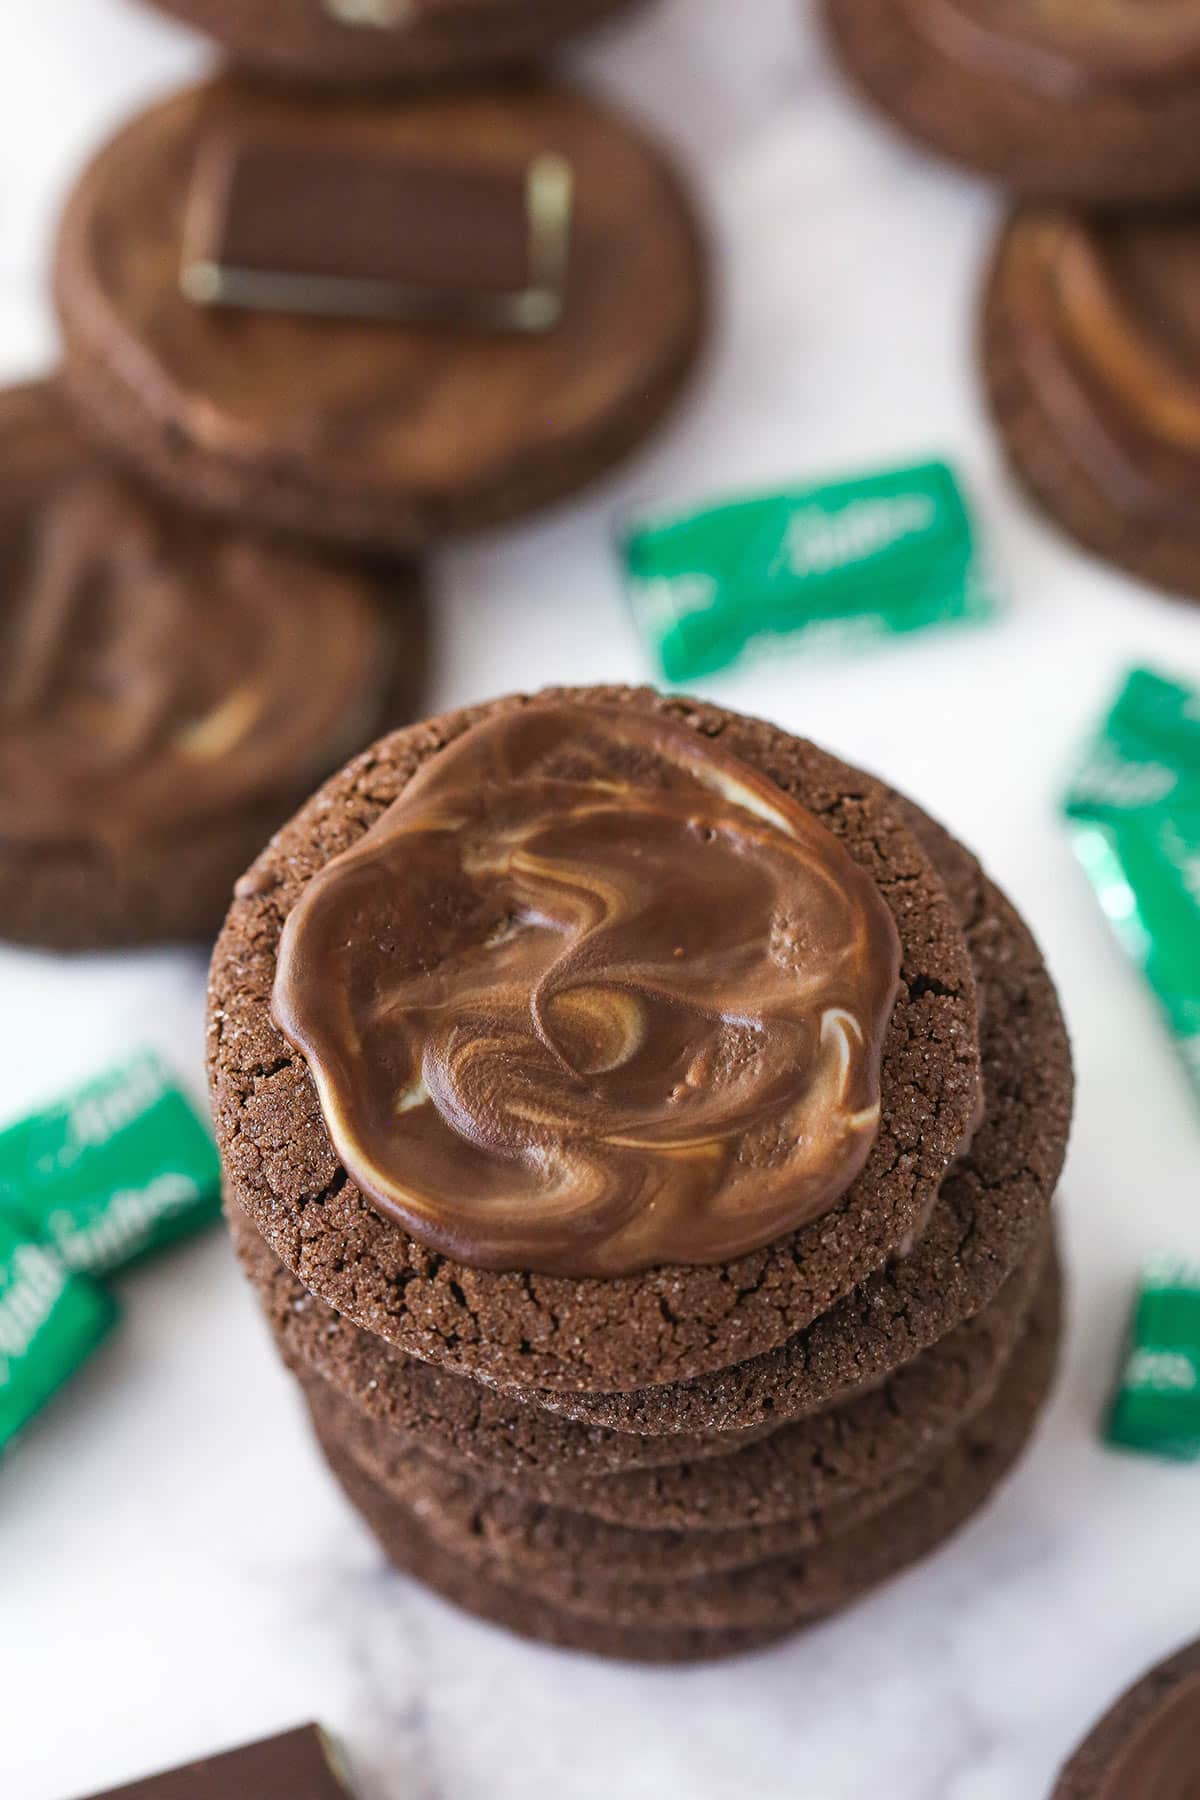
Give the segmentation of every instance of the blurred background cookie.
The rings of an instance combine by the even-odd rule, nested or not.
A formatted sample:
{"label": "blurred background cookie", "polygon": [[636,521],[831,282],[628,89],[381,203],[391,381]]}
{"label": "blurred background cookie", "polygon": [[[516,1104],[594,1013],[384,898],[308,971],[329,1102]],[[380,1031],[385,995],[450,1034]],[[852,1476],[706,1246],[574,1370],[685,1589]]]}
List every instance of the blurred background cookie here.
{"label": "blurred background cookie", "polygon": [[637,0],[149,0],[152,4],[214,37],[237,64],[276,77],[323,85],[419,82],[460,76],[542,57],[575,34],[631,6]]}
{"label": "blurred background cookie", "polygon": [[1098,202],[1158,201],[1200,193],[1200,15],[1191,0],[1119,0],[1099,7],[1090,0],[823,0],[829,37],[841,65],[860,91],[902,130],[929,147],[1026,195]]}
{"label": "blurred background cookie", "polygon": [[414,708],[421,691],[425,661],[424,609],[414,571],[313,559],[281,544],[219,529],[164,506],[102,462],[50,382],[0,393],[0,769],[0,936],[57,948],[83,948],[210,936],[222,920],[235,879],[316,778]]}
{"label": "blurred background cookie", "polygon": [[983,303],[981,354],[985,385],[999,432],[1014,470],[1046,510],[1081,542],[1155,585],[1200,599],[1200,218],[1190,214],[1094,216],[1030,207],[1009,220],[995,253]]}
{"label": "blurred background cookie", "polygon": [[70,390],[94,427],[176,497],[248,522],[394,552],[518,516],[584,485],[636,447],[670,407],[695,359],[705,323],[706,281],[697,225],[674,171],[660,154],[610,110],[562,87],[512,86],[404,100],[315,100],[221,82],[184,91],[133,121],[94,160],[69,202],[59,241],[56,280]]}

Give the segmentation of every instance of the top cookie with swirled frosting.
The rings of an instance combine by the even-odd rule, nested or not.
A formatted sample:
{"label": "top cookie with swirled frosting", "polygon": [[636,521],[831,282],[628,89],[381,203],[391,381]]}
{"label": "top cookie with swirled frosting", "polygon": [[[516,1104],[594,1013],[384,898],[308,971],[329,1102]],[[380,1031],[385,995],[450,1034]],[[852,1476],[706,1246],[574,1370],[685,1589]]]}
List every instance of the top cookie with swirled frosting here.
{"label": "top cookie with swirled frosting", "polygon": [[754,1249],[829,1211],[862,1168],[879,1128],[881,1045],[897,990],[901,946],[895,924],[874,883],[815,815],[711,740],[667,719],[621,709],[548,703],[486,719],[428,762],[357,847],[331,862],[309,885],[283,932],[274,993],[275,1021],[307,1058],[335,1147],[364,1194],[423,1242],[471,1267],[611,1277],[663,1263],[716,1264]]}
{"label": "top cookie with swirled frosting", "polygon": [[[963,934],[937,872],[884,786],[776,727],[677,697],[611,686],[516,696],[443,716],[384,739],[325,786],[264,852],[241,887],[214,957],[210,989],[210,1065],[215,1118],[230,1194],[292,1272],[335,1309],[409,1353],[510,1390],[617,1391],[690,1379],[783,1343],[921,1232],[946,1170],[974,1127],[979,1093],[979,1037],[973,974]],[[629,1258],[625,1272],[566,1274],[518,1262],[509,1242],[488,1268],[424,1241],[406,1213],[443,1196],[457,1160],[488,1177],[467,1197],[484,1217],[536,1236],[535,1137],[598,1184],[580,1190],[593,1213],[574,1249]],[[512,749],[550,718],[560,740],[539,771],[573,796],[552,829],[554,897],[500,896],[495,861],[503,832],[535,863],[548,846]],[[771,1239],[710,1261],[677,1259],[686,1222],[728,1228],[722,1204],[736,1190],[749,1211],[765,1195]],[[603,781],[625,823],[579,885],[569,836],[582,802],[594,831]],[[343,916],[312,965],[305,916],[317,921],[345,876],[342,897],[393,894],[393,909]],[[393,1159],[363,1166],[364,1110],[385,1133],[405,1120],[402,1193],[383,1192]],[[317,987],[341,1012],[275,1022],[316,969]],[[616,936],[587,922],[597,885],[621,890]],[[896,932],[900,972],[886,962],[862,982],[862,948]],[[661,1248],[640,1239],[656,1184],[664,1196]],[[509,774],[470,760],[489,741],[508,745]],[[375,857],[398,818],[407,823],[383,881]],[[823,832],[842,856],[824,910]],[[541,984],[541,1033],[512,998]],[[468,821],[431,853],[439,809]],[[743,940],[753,948],[711,988],[704,979]],[[380,1081],[365,1095],[354,1067],[368,1046]],[[820,992],[803,999],[798,975],[812,948]],[[500,1169],[528,1184],[517,1207],[493,1175]],[[482,1040],[518,1032],[518,1054],[501,1057]],[[765,1050],[760,1073],[738,1059],[754,1041]],[[878,1123],[874,1123],[873,1034],[878,1034]],[[695,878],[711,851],[714,887]],[[570,1236],[569,1204],[550,1224]],[[788,1224],[798,1193],[810,1211]]]}

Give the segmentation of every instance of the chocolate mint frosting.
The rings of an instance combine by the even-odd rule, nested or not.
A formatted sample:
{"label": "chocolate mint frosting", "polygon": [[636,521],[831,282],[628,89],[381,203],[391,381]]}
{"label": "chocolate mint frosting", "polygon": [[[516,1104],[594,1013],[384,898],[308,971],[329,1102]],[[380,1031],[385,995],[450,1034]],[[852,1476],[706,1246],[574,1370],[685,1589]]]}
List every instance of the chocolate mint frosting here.
{"label": "chocolate mint frosting", "polygon": [[421,1241],[468,1266],[614,1277],[661,1263],[717,1264],[767,1243],[830,1210],[863,1166],[879,1125],[881,1046],[897,990],[900,954],[894,921],[871,880],[813,814],[717,745],[662,715],[548,702],[486,719],[431,759],[365,837],[311,880],[283,931],[274,994],[275,1022],[308,1060],[335,1148],[360,1190]]}

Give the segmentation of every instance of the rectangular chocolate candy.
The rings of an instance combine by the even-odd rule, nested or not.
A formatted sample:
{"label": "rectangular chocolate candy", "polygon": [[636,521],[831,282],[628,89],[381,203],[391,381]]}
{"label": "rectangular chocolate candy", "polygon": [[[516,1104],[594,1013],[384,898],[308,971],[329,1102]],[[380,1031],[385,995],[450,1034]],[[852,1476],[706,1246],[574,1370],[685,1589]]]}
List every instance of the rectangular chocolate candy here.
{"label": "rectangular chocolate candy", "polygon": [[209,1130],[153,1052],[139,1052],[127,1062],[0,1134],[0,1214],[26,1222],[29,1236],[54,1249],[71,1272],[96,1276],[110,1273],[216,1220],[220,1210],[220,1168]]}
{"label": "rectangular chocolate candy", "polygon": [[565,159],[547,153],[514,170],[423,163],[373,146],[315,148],[286,137],[230,133],[212,137],[198,157],[191,190],[181,278],[185,296],[202,305],[519,331],[545,331],[561,316],[568,260],[573,182]]}
{"label": "rectangular chocolate candy", "polygon": [[698,511],[662,513],[636,521],[621,542],[635,621],[664,676],[672,682],[688,682],[731,665],[749,650],[769,650],[791,637],[806,646],[848,646],[947,622],[985,617],[994,601],[961,488],[948,464],[933,462],[862,477],[719,504]]}
{"label": "rectangular chocolate candy", "polygon": [[94,1796],[90,1800],[351,1800],[351,1789],[336,1749],[319,1726],[312,1724]]}

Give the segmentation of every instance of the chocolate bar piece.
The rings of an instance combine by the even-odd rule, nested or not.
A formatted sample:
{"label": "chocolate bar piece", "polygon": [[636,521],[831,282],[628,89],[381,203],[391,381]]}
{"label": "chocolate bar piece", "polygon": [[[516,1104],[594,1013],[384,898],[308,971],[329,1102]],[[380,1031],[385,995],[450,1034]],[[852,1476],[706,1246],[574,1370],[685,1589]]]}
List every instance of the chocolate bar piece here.
{"label": "chocolate bar piece", "polygon": [[199,304],[521,330],[545,330],[561,313],[568,253],[572,195],[571,168],[556,154],[541,155],[522,168],[454,167],[416,161],[376,145],[317,149],[281,135],[218,133],[200,150],[193,178],[181,276],[185,296]]}
{"label": "chocolate bar piece", "polygon": [[351,1790],[335,1749],[318,1725],[312,1724],[95,1796],[92,1800],[352,1800]]}

